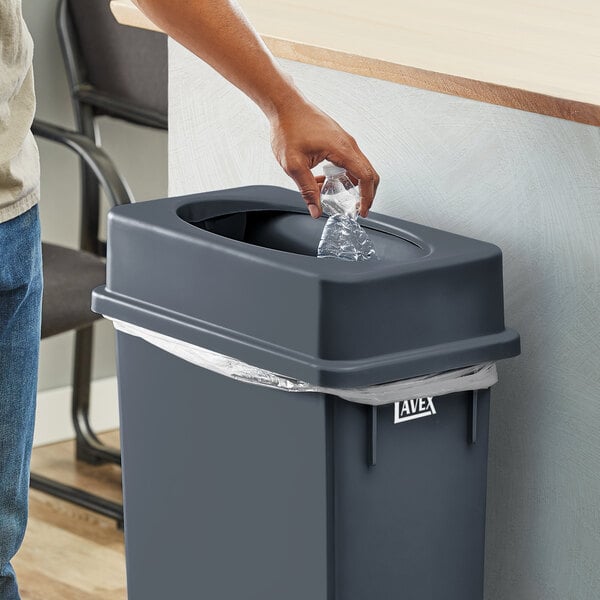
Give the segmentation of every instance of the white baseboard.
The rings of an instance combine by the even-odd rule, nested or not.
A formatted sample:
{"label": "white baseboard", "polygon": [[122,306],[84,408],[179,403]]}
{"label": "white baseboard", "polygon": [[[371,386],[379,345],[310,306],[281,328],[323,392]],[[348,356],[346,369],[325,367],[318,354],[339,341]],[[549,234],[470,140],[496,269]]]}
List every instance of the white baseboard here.
{"label": "white baseboard", "polygon": [[[37,400],[36,422],[34,436],[34,447],[57,442],[73,439],[75,435],[71,419],[71,386],[38,392]],[[90,410],[90,422],[94,431],[99,432],[113,430],[119,427],[117,384],[116,376],[93,381],[91,387]]]}

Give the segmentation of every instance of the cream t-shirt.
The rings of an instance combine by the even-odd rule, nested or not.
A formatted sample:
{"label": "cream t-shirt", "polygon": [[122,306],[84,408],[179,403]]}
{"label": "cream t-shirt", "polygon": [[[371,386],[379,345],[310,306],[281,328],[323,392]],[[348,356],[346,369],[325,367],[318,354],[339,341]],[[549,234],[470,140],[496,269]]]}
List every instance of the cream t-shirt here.
{"label": "cream t-shirt", "polygon": [[0,0],[0,223],[18,216],[33,206],[39,200],[39,158],[36,144],[30,129],[35,111],[35,102],[32,66],[33,42],[22,17],[21,0]]}

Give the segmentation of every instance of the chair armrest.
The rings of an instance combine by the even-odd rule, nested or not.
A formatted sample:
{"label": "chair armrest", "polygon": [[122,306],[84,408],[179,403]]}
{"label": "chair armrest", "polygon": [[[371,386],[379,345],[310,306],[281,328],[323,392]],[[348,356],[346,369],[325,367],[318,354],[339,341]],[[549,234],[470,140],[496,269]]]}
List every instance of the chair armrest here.
{"label": "chair armrest", "polygon": [[105,152],[86,136],[37,119],[33,121],[32,130],[33,134],[42,138],[62,144],[74,151],[88,165],[95,175],[103,189],[109,201],[114,206],[135,202],[127,184],[119,174],[113,162]]}

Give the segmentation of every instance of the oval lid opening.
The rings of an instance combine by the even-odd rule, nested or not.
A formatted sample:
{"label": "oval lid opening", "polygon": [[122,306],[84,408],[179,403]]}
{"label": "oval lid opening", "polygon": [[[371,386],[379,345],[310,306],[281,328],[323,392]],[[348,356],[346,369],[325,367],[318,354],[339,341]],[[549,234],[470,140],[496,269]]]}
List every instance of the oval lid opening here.
{"label": "oval lid opening", "polygon": [[[313,257],[316,257],[318,245],[326,222],[325,217],[315,220],[307,214],[282,210],[254,210],[237,212],[200,220],[193,220],[193,210],[179,210],[178,214],[180,218],[194,226],[211,233],[241,242],[274,250]],[[379,260],[404,260],[426,255],[428,252],[414,241],[375,228],[366,221],[360,222],[374,244]]]}

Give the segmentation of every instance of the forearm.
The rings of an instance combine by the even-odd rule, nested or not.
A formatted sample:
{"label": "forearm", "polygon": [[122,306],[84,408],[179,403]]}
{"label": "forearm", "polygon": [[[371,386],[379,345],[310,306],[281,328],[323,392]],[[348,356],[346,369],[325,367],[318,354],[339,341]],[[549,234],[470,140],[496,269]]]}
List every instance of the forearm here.
{"label": "forearm", "polygon": [[327,115],[306,100],[279,66],[263,42],[246,19],[234,0],[134,0],[143,12],[169,35],[194,53],[247,95],[261,108],[270,121],[272,147],[277,160],[288,175],[294,179],[313,217],[320,217],[320,189],[311,169],[326,159],[345,169],[358,181],[361,198],[361,215],[365,218],[371,205],[379,179],[377,174],[352,137]]}
{"label": "forearm", "polygon": [[302,97],[289,78],[280,68],[264,43],[247,20],[235,2],[231,0],[134,0],[143,12],[169,35],[210,65],[255,102],[269,118],[274,117],[288,105],[303,101]]}

